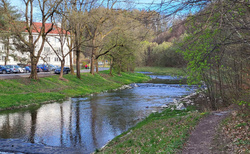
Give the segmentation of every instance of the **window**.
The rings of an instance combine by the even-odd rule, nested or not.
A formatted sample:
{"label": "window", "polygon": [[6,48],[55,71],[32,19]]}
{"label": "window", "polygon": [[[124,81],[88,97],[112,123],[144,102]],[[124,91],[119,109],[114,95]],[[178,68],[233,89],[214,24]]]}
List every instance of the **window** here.
{"label": "window", "polygon": [[56,62],[60,61],[58,57],[55,57],[54,60]]}
{"label": "window", "polygon": [[51,38],[49,37],[46,38],[48,42],[51,42]]}
{"label": "window", "polygon": [[59,43],[59,41],[60,43],[59,38],[55,37],[55,43]]}
{"label": "window", "polygon": [[50,51],[50,47],[44,47],[44,52],[49,53]]}
{"label": "window", "polygon": [[50,62],[50,57],[46,57],[43,59],[47,62]]}
{"label": "window", "polygon": [[33,43],[37,38],[37,36],[33,36]]}
{"label": "window", "polygon": [[56,47],[54,48],[57,53],[58,53],[62,50],[60,48]]}
{"label": "window", "polygon": [[5,47],[6,46],[2,45],[0,47],[0,51],[4,51]]}

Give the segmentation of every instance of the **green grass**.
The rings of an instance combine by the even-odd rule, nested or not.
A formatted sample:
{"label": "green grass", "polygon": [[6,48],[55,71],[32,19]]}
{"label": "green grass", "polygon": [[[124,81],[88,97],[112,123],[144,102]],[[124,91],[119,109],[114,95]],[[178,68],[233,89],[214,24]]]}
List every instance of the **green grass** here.
{"label": "green grass", "polygon": [[103,149],[99,152],[107,154],[112,153],[153,153],[151,154],[158,153],[175,153],[180,151],[188,137],[190,132],[198,122],[200,118],[204,116],[204,113],[203,115],[196,112],[190,112],[190,110],[180,111],[172,111],[169,109],[167,109],[161,113],[154,113],[138,124],[134,127],[114,139]]}
{"label": "green grass", "polygon": [[54,100],[56,101],[70,97],[80,96],[92,93],[96,93],[117,88],[122,85],[131,83],[136,82],[143,82],[149,80],[149,77],[142,74],[136,73],[122,73],[121,76],[116,75],[115,73],[113,77],[108,75],[108,71],[102,71],[98,74],[92,75],[88,73],[81,74],[81,80],[70,74],[63,76],[69,81],[63,81],[58,79],[58,76],[53,76],[41,78],[38,80],[23,79],[0,80],[0,108],[3,109],[19,106],[27,105],[32,104],[39,104],[45,101]]}
{"label": "green grass", "polygon": [[135,69],[135,71],[140,72],[153,72],[154,74],[163,75],[181,76],[186,76],[185,69],[183,68],[166,67],[165,67],[139,67]]}

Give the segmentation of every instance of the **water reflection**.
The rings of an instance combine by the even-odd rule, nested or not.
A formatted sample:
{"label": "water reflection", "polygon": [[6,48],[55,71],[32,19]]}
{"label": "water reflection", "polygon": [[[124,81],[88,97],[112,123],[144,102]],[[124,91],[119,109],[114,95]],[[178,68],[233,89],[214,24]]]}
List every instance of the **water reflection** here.
{"label": "water reflection", "polygon": [[17,138],[27,142],[44,144],[53,146],[74,147],[79,149],[84,153],[88,153],[92,152],[96,149],[101,147],[116,136],[120,134],[137,123],[142,118],[149,115],[154,110],[158,110],[160,106],[174,99],[192,92],[196,88],[185,85],[170,84],[172,85],[163,84],[143,83],[138,85],[138,87],[119,91],[99,94],[83,98],[73,98],[61,103],[56,103],[44,105],[36,109],[23,110],[0,113],[0,138]]}

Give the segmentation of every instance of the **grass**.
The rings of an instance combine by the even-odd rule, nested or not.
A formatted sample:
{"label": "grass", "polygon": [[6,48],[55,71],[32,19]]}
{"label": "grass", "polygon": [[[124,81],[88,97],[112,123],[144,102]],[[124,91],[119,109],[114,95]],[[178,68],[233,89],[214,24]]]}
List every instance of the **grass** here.
{"label": "grass", "polygon": [[138,124],[134,127],[114,139],[103,149],[98,152],[107,154],[112,153],[170,153],[174,153],[179,152],[182,148],[189,135],[190,130],[194,128],[194,127],[198,122],[200,118],[204,116],[204,113],[203,115],[196,112],[190,112],[194,110],[191,110],[180,111],[167,109],[160,113],[154,113]]}
{"label": "grass", "polygon": [[134,70],[137,72],[153,72],[154,74],[163,75],[181,76],[186,76],[185,69],[183,68],[166,67],[165,67],[139,67]]}
{"label": "grass", "polygon": [[72,97],[86,95],[92,93],[96,93],[117,88],[125,84],[136,82],[143,82],[149,80],[149,77],[142,74],[136,73],[122,73],[121,76],[116,75],[115,73],[113,77],[108,75],[109,71],[101,71],[100,73],[93,75],[86,73],[81,74],[81,79],[76,78],[76,76],[69,74],[63,76],[69,81],[63,81],[58,79],[58,76],[53,76],[41,78],[38,80],[23,79],[0,80],[0,107],[2,110],[5,109],[32,104],[39,104],[46,101],[53,100],[57,101],[68,97]]}

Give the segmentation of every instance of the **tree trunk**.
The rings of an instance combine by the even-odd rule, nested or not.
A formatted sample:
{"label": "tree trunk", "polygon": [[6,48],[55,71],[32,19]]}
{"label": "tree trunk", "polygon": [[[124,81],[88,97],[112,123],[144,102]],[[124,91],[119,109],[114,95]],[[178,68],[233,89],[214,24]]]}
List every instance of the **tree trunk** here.
{"label": "tree trunk", "polygon": [[113,76],[112,73],[113,63],[111,59],[110,61],[110,73],[108,73],[112,76]]}
{"label": "tree trunk", "polygon": [[6,51],[7,49],[6,53],[5,60],[5,65],[7,65],[7,63],[9,56],[9,36],[7,39],[7,44]]}
{"label": "tree trunk", "polygon": [[69,53],[70,59],[70,66],[71,74],[74,75],[75,74],[74,71],[73,63],[72,59],[73,55],[72,57],[73,52],[72,51]]}
{"label": "tree trunk", "polygon": [[96,71],[97,74],[99,72],[98,67],[98,59],[95,59]]}
{"label": "tree trunk", "polygon": [[65,59],[63,58],[61,62],[61,69],[59,78],[62,79],[63,77],[63,72],[64,68],[63,70],[65,63]]}
{"label": "tree trunk", "polygon": [[94,64],[95,60],[94,55],[92,52],[91,61],[91,68],[90,72],[93,76],[94,74]]}
{"label": "tree trunk", "polygon": [[119,66],[118,75],[121,75],[121,61],[119,61]]}
{"label": "tree trunk", "polygon": [[76,54],[76,66],[77,74],[77,78],[81,79],[80,72],[80,52],[78,48],[80,47],[77,47]]}
{"label": "tree trunk", "polygon": [[37,63],[38,59],[37,61],[36,58],[34,56],[30,55],[31,61],[31,73],[29,77],[30,78],[36,80],[38,80],[39,79],[37,73]]}
{"label": "tree trunk", "polygon": [[91,69],[90,73],[93,75],[94,75],[94,71],[95,59],[96,61],[95,56],[96,51],[95,44],[95,38],[93,38],[92,41],[92,49],[91,62]]}

